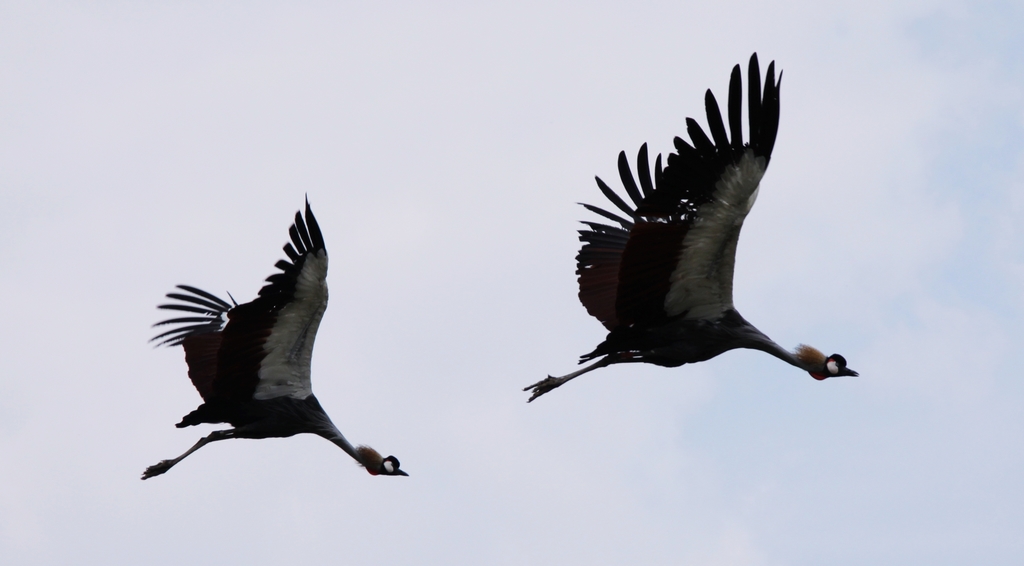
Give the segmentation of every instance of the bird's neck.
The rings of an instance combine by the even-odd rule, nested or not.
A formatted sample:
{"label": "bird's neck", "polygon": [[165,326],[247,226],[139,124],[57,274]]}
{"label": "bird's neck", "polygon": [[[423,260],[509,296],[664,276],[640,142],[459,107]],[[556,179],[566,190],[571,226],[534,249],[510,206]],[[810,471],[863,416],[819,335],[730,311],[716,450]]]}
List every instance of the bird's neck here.
{"label": "bird's neck", "polygon": [[792,353],[786,350],[777,344],[766,338],[766,341],[760,343],[761,345],[755,348],[770,354],[788,363],[805,371],[811,371],[815,369],[810,367]]}
{"label": "bird's neck", "polygon": [[789,351],[780,346],[758,330],[748,323],[746,329],[746,337],[744,347],[762,351],[774,356],[796,367],[809,372],[815,369]]}
{"label": "bird's neck", "polygon": [[312,394],[303,401],[311,407],[310,414],[315,415],[315,421],[312,425],[313,430],[311,431],[337,445],[358,462],[363,463],[355,447],[350,443],[333,423],[321,406],[315,396]]}
{"label": "bird's neck", "polygon": [[325,416],[325,422],[322,422],[315,433],[335,444],[357,461],[361,463],[361,460],[355,448],[344,436],[330,420]]}
{"label": "bird's neck", "polygon": [[332,424],[331,430],[321,435],[340,447],[362,466],[373,475],[378,475],[381,465],[383,459],[379,453],[367,446],[354,447]]}

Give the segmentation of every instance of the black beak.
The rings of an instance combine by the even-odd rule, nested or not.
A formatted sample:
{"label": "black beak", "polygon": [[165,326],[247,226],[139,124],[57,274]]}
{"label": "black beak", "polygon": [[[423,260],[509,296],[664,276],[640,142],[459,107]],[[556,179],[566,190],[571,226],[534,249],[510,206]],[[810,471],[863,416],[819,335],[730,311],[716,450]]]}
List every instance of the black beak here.
{"label": "black beak", "polygon": [[396,470],[394,473],[394,475],[399,475],[408,477],[409,476],[405,471],[401,470]]}
{"label": "black beak", "polygon": [[858,372],[848,368],[842,368],[839,373],[838,376],[848,376],[857,377],[859,376]]}

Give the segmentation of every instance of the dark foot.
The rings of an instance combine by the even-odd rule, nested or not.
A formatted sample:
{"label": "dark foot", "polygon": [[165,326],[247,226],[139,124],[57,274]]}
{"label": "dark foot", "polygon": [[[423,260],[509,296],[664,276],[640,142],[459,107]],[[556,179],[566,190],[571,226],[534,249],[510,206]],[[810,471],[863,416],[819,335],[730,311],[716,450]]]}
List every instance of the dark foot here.
{"label": "dark foot", "polygon": [[176,462],[172,460],[164,460],[150,467],[145,470],[141,478],[143,480],[163,474],[171,468]]}
{"label": "dark foot", "polygon": [[548,376],[547,378],[527,387],[522,390],[525,391],[532,391],[532,396],[528,399],[528,403],[542,395],[562,385],[566,380],[563,378],[559,378]]}

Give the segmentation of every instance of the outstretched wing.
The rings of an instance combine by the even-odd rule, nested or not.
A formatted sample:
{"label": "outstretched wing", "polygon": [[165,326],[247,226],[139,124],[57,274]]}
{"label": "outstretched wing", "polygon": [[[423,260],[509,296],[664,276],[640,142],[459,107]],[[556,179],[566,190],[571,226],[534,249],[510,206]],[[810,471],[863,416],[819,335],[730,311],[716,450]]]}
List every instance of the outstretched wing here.
{"label": "outstretched wing", "polygon": [[213,385],[217,372],[217,359],[221,341],[221,332],[227,320],[227,314],[233,307],[222,299],[198,288],[179,284],[177,288],[186,293],[168,292],[167,297],[178,302],[159,305],[159,309],[181,311],[192,315],[161,321],[153,326],[175,325],[175,327],[158,335],[150,340],[169,346],[182,345],[185,351],[190,379],[204,400],[213,398]]}
{"label": "outstretched wing", "polygon": [[328,258],[322,234],[307,200],[304,219],[298,211],[289,232],[292,241],[283,248],[289,259],[278,261],[276,267],[282,271],[271,275],[255,300],[232,309],[229,313],[219,354],[217,392],[222,396],[235,399],[264,399],[287,396],[303,399],[311,394],[310,365],[315,336],[327,305],[328,295],[326,280]]}
{"label": "outstretched wing", "polygon": [[190,324],[161,335],[156,339],[166,338],[162,344],[175,345],[180,343],[185,347],[190,376],[205,401],[220,398],[240,401],[288,396],[303,399],[311,394],[310,365],[315,336],[327,305],[328,293],[326,282],[328,259],[322,234],[307,200],[304,220],[301,212],[297,212],[289,233],[292,241],[283,248],[289,259],[278,261],[276,267],[281,271],[270,276],[255,300],[232,308],[212,295],[192,288],[186,288],[200,297],[168,296],[191,304],[160,306],[200,314],[196,309],[222,307],[216,314],[222,320],[226,314],[226,324],[213,322],[213,313],[207,314],[205,320],[173,319],[159,324]]}
{"label": "outstretched wing", "polygon": [[669,156],[664,171],[658,156],[653,183],[645,144],[638,155],[638,188],[624,153],[619,156],[619,175],[633,205],[628,204],[598,178],[599,189],[628,219],[589,205],[583,205],[589,210],[617,223],[618,227],[586,221],[587,229],[579,231],[583,245],[577,258],[581,303],[610,330],[622,326],[650,323],[680,315],[690,318],[714,317],[732,307],[732,282],[735,250],[740,228],[756,197],[757,188],[768,163],[777,132],[779,112],[779,83],[775,81],[774,62],[769,65],[763,93],[756,53],[750,59],[748,104],[750,143],[743,144],[741,120],[742,90],[739,64],[732,71],[728,102],[729,134],[712,91],[706,92],[705,103],[711,135],[710,140],[694,119],[686,119],[692,145],[677,137],[675,141],[677,152]]}

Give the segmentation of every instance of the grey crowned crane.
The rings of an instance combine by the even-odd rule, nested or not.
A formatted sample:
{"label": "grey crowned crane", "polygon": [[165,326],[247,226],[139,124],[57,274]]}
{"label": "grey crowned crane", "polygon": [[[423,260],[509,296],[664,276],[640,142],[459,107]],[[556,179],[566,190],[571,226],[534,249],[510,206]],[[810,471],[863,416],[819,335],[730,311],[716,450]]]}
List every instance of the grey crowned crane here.
{"label": "grey crowned crane", "polygon": [[150,478],[164,473],[183,459],[210,442],[235,438],[255,439],[292,436],[301,433],[317,434],[339,446],[372,475],[407,476],[394,456],[383,457],[369,446],[353,446],[336,427],[321,406],[311,389],[310,365],[315,336],[329,299],[326,279],[328,259],[323,236],[307,200],[304,219],[299,211],[289,231],[291,242],[283,246],[289,261],[279,260],[275,266],[282,271],[270,276],[254,301],[240,305],[233,305],[214,295],[193,287],[182,285],[167,297],[178,302],[161,305],[157,308],[184,312],[190,315],[163,321],[155,326],[172,325],[176,326],[152,339],[160,345],[183,345],[190,379],[205,402],[175,425],[180,428],[203,423],[230,423],[234,428],[212,432],[179,457],[162,461],[146,469],[141,479]]}
{"label": "grey crowned crane", "polygon": [[610,331],[606,339],[579,362],[596,361],[569,375],[547,378],[523,389],[532,392],[529,402],[589,371],[614,364],[643,362],[668,367],[704,361],[735,348],[759,349],[807,372],[817,380],[841,376],[857,376],[840,354],[828,356],[809,346],[800,345],[790,353],[746,321],[733,306],[732,287],[736,247],[742,223],[754,203],[776,139],[779,116],[779,83],[775,81],[774,61],[768,65],[763,93],[756,52],[750,59],[748,74],[749,143],[743,144],[741,122],[742,88],[739,64],[732,69],[728,100],[728,132],[712,91],[706,91],[705,103],[711,139],[691,117],[686,122],[691,143],[675,137],[676,153],[669,155],[663,171],[660,155],[656,158],[652,182],[646,143],[638,150],[638,187],[624,152],[619,153],[618,172],[632,206],[597,177],[598,188],[625,216],[584,203],[584,208],[618,225],[584,220],[585,228],[580,231],[581,249],[577,257],[579,297],[584,307]]}

